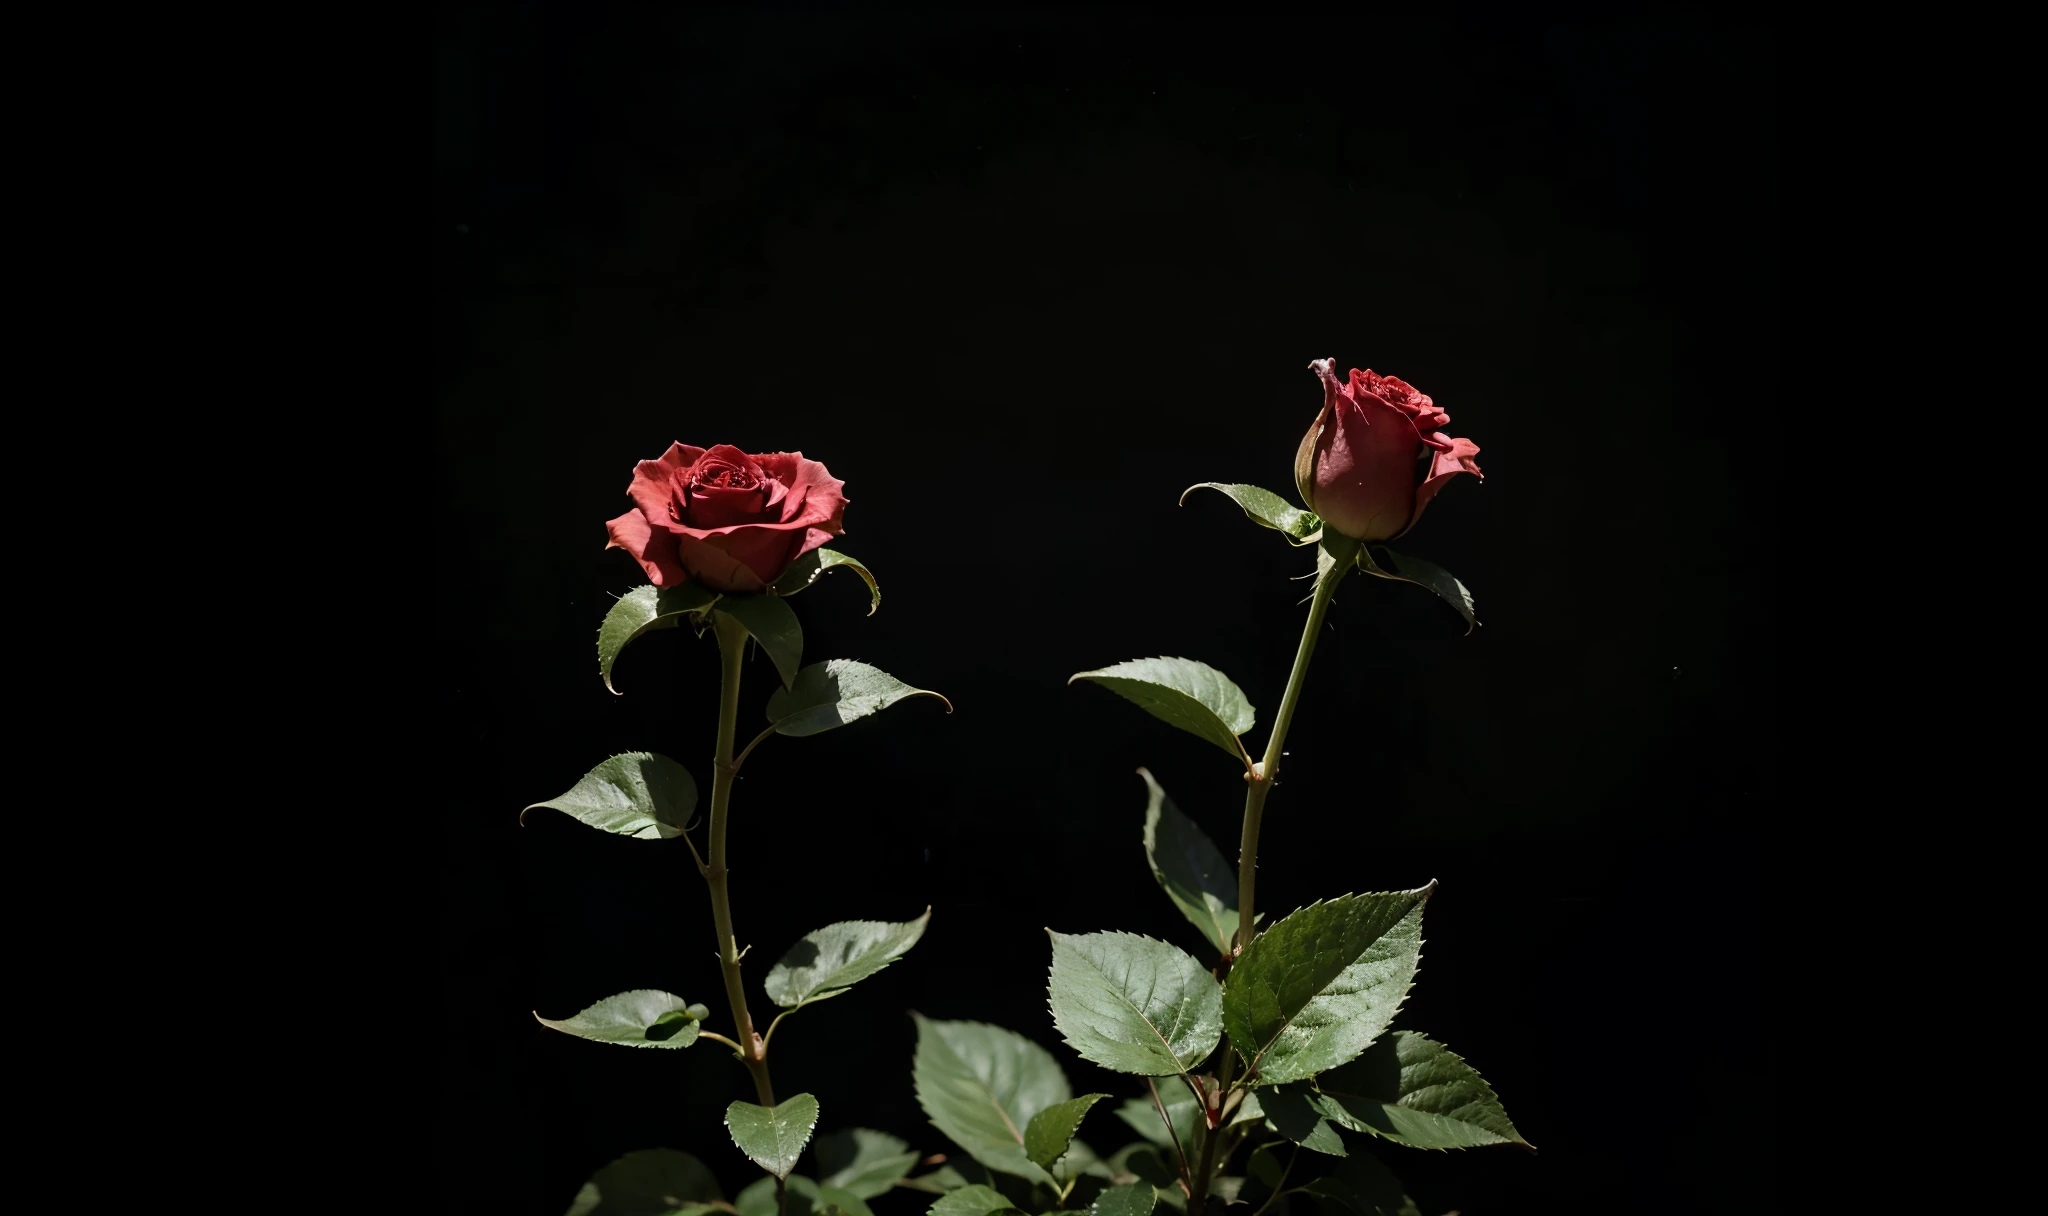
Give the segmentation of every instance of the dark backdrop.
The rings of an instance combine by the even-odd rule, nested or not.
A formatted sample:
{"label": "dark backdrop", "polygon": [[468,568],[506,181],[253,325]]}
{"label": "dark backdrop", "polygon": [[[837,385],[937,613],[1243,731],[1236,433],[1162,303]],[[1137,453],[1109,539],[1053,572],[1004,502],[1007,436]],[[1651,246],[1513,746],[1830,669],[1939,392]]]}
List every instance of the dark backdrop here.
{"label": "dark backdrop", "polygon": [[[446,11],[436,47],[434,219],[442,719],[458,778],[446,792],[442,1142],[449,1210],[560,1213],[585,1175],[624,1150],[665,1144],[697,1151],[736,1189],[753,1175],[719,1127],[723,1105],[751,1090],[721,1049],[639,1053],[586,1044],[535,1025],[627,987],[665,987],[722,1010],[704,894],[682,847],[609,838],[559,817],[515,818],[615,751],[663,750],[708,780],[717,666],[710,644],[668,632],[628,652],[614,698],[598,682],[591,642],[610,597],[644,580],[604,539],[633,465],[676,440],[805,451],[848,482],[846,549],[879,573],[886,601],[871,619],[856,581],[837,574],[795,601],[811,659],[857,656],[946,695],[822,737],[765,744],[735,794],[735,914],[754,979],[800,933],[834,919],[934,917],[924,944],[888,972],[786,1024],[773,1063],[781,1092],[815,1091],[828,1129],[871,1124],[941,1151],[910,1090],[911,1010],[1004,1023],[1054,1048],[1078,1087],[1130,1092],[1059,1045],[1044,1004],[1045,928],[1124,928],[1191,942],[1143,862],[1141,763],[1232,853],[1242,789],[1224,756],[1068,674],[1149,653],[1199,657],[1234,676],[1270,723],[1299,631],[1306,559],[1214,496],[1175,501],[1196,480],[1252,481],[1289,494],[1292,450],[1320,402],[1310,358],[1400,375],[1428,391],[1483,448],[1487,481],[1453,484],[1402,548],[1450,567],[1474,589],[1485,625],[1472,636],[1422,591],[1354,578],[1331,614],[1264,833],[1262,907],[1438,880],[1422,972],[1402,1022],[1439,1036],[1480,1066],[1540,1152],[1390,1153],[1427,1212],[1765,1210],[1772,1184],[1756,899],[1787,812],[1775,805],[1771,591],[1757,541],[1773,515],[1774,473],[1742,440],[1771,412],[1775,362],[1775,87],[1770,33],[1685,9],[1565,20],[1451,9],[1425,21],[922,16],[678,17],[557,4]],[[1104,1111],[1082,1133],[1105,1152],[1129,1139]],[[756,661],[742,711],[756,717],[772,676]]]}

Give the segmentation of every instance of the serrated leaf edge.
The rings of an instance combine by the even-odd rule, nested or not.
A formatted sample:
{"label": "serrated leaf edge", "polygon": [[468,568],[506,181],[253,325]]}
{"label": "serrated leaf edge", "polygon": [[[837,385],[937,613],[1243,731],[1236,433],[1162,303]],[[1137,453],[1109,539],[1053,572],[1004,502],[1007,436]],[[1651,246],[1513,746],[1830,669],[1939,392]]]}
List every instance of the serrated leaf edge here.
{"label": "serrated leaf edge", "polygon": [[[1510,1138],[1503,1138],[1495,1143],[1506,1145],[1514,1145],[1534,1154],[1538,1153],[1537,1147],[1522,1137],[1519,1128],[1514,1125],[1511,1117],[1507,1116],[1505,1105],[1498,1093],[1477,1069],[1467,1059],[1444,1044],[1419,1031],[1408,1030],[1404,1033],[1412,1034],[1432,1044],[1468,1069],[1484,1090],[1485,1094],[1492,1099],[1501,1109],[1502,1116],[1514,1130],[1514,1136]],[[1362,1128],[1352,1128],[1349,1123],[1344,1123],[1345,1130],[1363,1130],[1376,1138],[1417,1150],[1438,1152],[1465,1151],[1465,1147],[1492,1147],[1488,1145],[1455,1147],[1449,1146],[1433,1146],[1416,1144],[1408,1140],[1391,1137],[1368,1125]],[[1379,1103],[1380,1099],[1365,1099]],[[1317,1093],[1323,1092],[1318,1084]],[[1401,1105],[1398,1101],[1390,1105]],[[1416,1112],[1426,1114],[1433,1112]],[[1433,1117],[1446,1118],[1439,1115]]]}
{"label": "serrated leaf edge", "polygon": [[[1178,1073],[1166,1074],[1157,1074],[1162,1076],[1186,1075],[1192,1065],[1183,1065],[1179,1063],[1179,1057],[1173,1050],[1170,1042],[1161,1035],[1151,1019],[1146,1017],[1141,1011],[1119,992],[1112,987],[1114,994],[1160,1039],[1160,1043],[1170,1057],[1174,1059],[1179,1067]],[[1101,930],[1093,933],[1113,934],[1121,936],[1136,938],[1154,945],[1162,946],[1178,952],[1195,963],[1197,970],[1207,973],[1201,966],[1199,962],[1179,947],[1167,942],[1142,934],[1121,930]],[[1044,930],[1055,940],[1062,937],[1070,938],[1095,935],[1091,933],[1087,934],[1062,934],[1048,927]],[[1047,977],[1047,1011],[1052,1014],[1051,979],[1051,969],[1048,963]],[[1062,1035],[1061,1042],[1068,1046],[1085,1059],[1087,1058],[1078,1046]],[[1226,1038],[1219,1030],[1219,1044]],[[1054,1013],[1055,1028],[1058,1029],[1058,1016]],[[1204,1059],[1216,1049],[1212,1047],[1209,1053],[1205,1053]],[[1219,997],[1222,985],[1218,985]],[[1196,1063],[1200,1063],[1199,1058]]]}
{"label": "serrated leaf edge", "polygon": [[[587,776],[598,768],[614,759],[631,756],[659,757],[683,767],[680,763],[661,753],[646,751],[629,751],[624,753],[615,753],[587,769],[582,776]],[[520,826],[525,826],[527,813],[533,809],[551,809],[565,815],[570,814],[548,804],[553,800],[544,800],[527,806],[521,809],[518,820]],[[676,829],[679,833],[686,833],[694,828],[702,819],[702,815],[696,815],[684,825]],[[637,833],[626,837],[628,839],[658,840],[668,839],[658,836],[646,836]],[[574,784],[557,797],[565,796],[574,789]],[[695,783],[694,773],[691,777],[693,788]],[[582,777],[578,777],[577,782],[581,783]],[[615,836],[619,833],[607,833]],[[693,812],[697,809],[693,807]]]}
{"label": "serrated leaf edge", "polygon": [[[1378,895],[1419,895],[1418,904],[1426,904],[1438,884],[1437,880],[1432,879],[1422,887],[1404,891],[1368,892],[1349,892],[1324,899],[1320,899],[1298,909],[1289,916],[1341,899],[1363,898]],[[1416,964],[1410,975],[1408,983],[1402,990],[1387,1018],[1387,1024],[1390,1031],[1392,1022],[1399,1014],[1405,1003],[1406,998],[1412,991],[1421,968],[1422,950],[1425,940],[1419,933],[1417,943]],[[1258,1068],[1263,1056],[1293,1022],[1295,1017],[1291,1016],[1282,1023],[1280,1028],[1268,1042],[1260,1050],[1257,1058],[1249,1062],[1247,1068],[1247,1076],[1253,1079],[1249,1082],[1255,1087],[1262,1083],[1257,1080]],[[1378,1040],[1377,1036],[1360,1049],[1360,1054]],[[1228,1041],[1227,1025],[1223,1038]],[[1310,1004],[1316,998],[1311,997]]]}
{"label": "serrated leaf edge", "polygon": [[804,1131],[804,1145],[797,1151],[800,1158],[804,1148],[808,1148],[823,1107],[813,1095],[798,1094],[772,1107],[761,1107],[758,1103],[734,1102],[729,1105],[722,1122],[734,1144],[750,1160],[772,1176],[786,1181],[789,1175],[794,1173],[797,1163],[793,1161],[789,1172],[778,1176],[764,1165],[738,1141],[736,1134],[730,1125],[730,1115],[735,1106],[749,1106],[770,1111],[771,1117],[775,1110],[799,1097],[810,1096],[814,1108],[810,1123]]}
{"label": "serrated leaf edge", "polygon": [[[676,994],[660,989],[635,989],[619,992],[600,999],[564,1019],[546,1019],[534,1011],[530,1011],[539,1023],[554,1031],[587,1041],[624,1047],[672,1050],[686,1050],[695,1043],[696,1039],[680,1047],[668,1047],[666,1041],[645,1040],[643,1028],[641,1041],[622,1041],[611,1039],[594,1039],[567,1028],[565,1024],[586,1013],[607,1001],[642,992],[649,992],[678,1001],[686,1000]],[[687,1001],[683,1010],[673,1010],[669,1012],[687,1012],[689,1005]],[[701,1023],[702,1019],[693,1016],[692,1020]]]}

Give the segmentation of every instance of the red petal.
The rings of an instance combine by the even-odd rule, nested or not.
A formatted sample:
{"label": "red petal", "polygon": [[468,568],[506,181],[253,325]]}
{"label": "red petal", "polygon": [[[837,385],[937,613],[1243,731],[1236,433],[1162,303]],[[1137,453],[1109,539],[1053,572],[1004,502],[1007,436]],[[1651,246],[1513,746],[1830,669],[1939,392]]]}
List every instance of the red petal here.
{"label": "red petal", "polygon": [[1409,530],[1418,522],[1427,506],[1437,493],[1456,475],[1467,473],[1477,476],[1483,481],[1483,475],[1474,458],[1481,450],[1475,442],[1466,439],[1444,436],[1432,436],[1448,440],[1448,450],[1435,451],[1428,476],[1417,489],[1414,512],[1408,526]]}
{"label": "red petal", "polygon": [[675,537],[666,530],[651,528],[640,510],[633,510],[607,522],[609,542],[606,547],[623,549],[639,562],[654,585],[664,587],[681,585],[689,581],[688,573],[678,559]]}
{"label": "red petal", "polygon": [[628,493],[648,521],[666,525],[675,519],[672,509],[679,511],[682,506],[678,476],[686,473],[705,453],[703,449],[676,443],[657,460],[638,462]]}
{"label": "red petal", "polygon": [[1362,541],[1383,540],[1397,535],[1412,522],[1415,468],[1421,440],[1408,414],[1369,392],[1338,391],[1329,422],[1318,438],[1314,460],[1314,509],[1335,531]]}

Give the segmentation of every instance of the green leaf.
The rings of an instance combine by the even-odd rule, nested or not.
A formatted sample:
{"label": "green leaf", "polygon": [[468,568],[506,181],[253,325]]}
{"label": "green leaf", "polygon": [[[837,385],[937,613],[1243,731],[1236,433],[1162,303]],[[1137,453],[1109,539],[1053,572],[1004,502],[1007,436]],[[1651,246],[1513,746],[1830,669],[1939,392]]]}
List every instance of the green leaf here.
{"label": "green leaf", "polygon": [[825,571],[837,567],[852,569],[866,583],[871,595],[870,616],[879,608],[880,597],[878,585],[873,575],[863,564],[847,555],[826,548],[819,548],[806,553],[788,568],[769,588],[770,594],[780,597],[793,595],[807,588]]}
{"label": "green leaf", "polygon": [[937,1169],[925,1174],[903,1180],[898,1184],[904,1188],[939,1194],[972,1184],[990,1184],[997,1176],[990,1173],[978,1163],[968,1158],[955,1155]]}
{"label": "green leaf", "polygon": [[1359,1216],[1421,1216],[1419,1208],[1404,1192],[1402,1184],[1384,1164],[1369,1154],[1359,1153],[1348,1157],[1336,1175],[1313,1180],[1302,1185],[1301,1189],[1312,1195],[1341,1203]]}
{"label": "green leaf", "polygon": [[1150,1183],[1140,1182],[1112,1187],[1104,1191],[1091,1205],[1090,1216],[1150,1216],[1158,1202],[1155,1188]]}
{"label": "green leaf", "polygon": [[1431,563],[1399,554],[1383,545],[1360,545],[1357,564],[1368,573],[1392,580],[1409,582],[1427,589],[1439,596],[1467,621],[1467,636],[1478,624],[1474,599],[1466,586],[1447,571]]}
{"label": "green leaf", "polygon": [[851,1128],[818,1138],[815,1147],[823,1187],[844,1189],[863,1199],[874,1198],[888,1191],[915,1166],[920,1156],[905,1141],[883,1132],[865,1128]]}
{"label": "green leaf", "polygon": [[1240,1198],[1247,1180],[1244,1176],[1227,1176],[1220,1173],[1211,1177],[1209,1189],[1211,1195],[1221,1197],[1226,1205],[1234,1205],[1244,1201]]}
{"label": "green leaf", "polygon": [[1192,1151],[1197,1123],[1201,1120],[1199,1102],[1183,1082],[1174,1081],[1156,1086],[1161,1103],[1172,1124],[1171,1132],[1162,1120],[1150,1094],[1128,1100],[1117,1110],[1118,1117],[1139,1134],[1168,1153],[1173,1153],[1175,1134],[1183,1150]]}
{"label": "green leaf", "polygon": [[1144,834],[1146,853],[1156,880],[1188,920],[1225,955],[1229,952],[1238,927],[1237,874],[1215,844],[1173,802],[1146,768],[1137,771],[1149,789]]}
{"label": "green leaf", "polygon": [[613,756],[584,775],[569,791],[553,799],[529,805],[520,812],[522,825],[527,812],[541,807],[557,809],[592,827],[638,839],[667,839],[681,835],[697,805],[697,788],[689,772],[674,760],[654,753],[634,752]]}
{"label": "green leaf", "polygon": [[1256,937],[1233,966],[1223,998],[1223,1022],[1232,1043],[1256,1072],[1259,1085],[1274,1085],[1304,1079],[1354,1059],[1387,1027],[1411,985],[1419,954],[1421,914],[1435,882],[1414,891],[1346,896],[1300,909]]}
{"label": "green leaf", "polygon": [[[810,1216],[824,1213],[823,1191],[813,1179],[792,1173],[786,1181],[782,1216]],[[776,1178],[764,1175],[744,1189],[734,1198],[734,1206],[742,1216],[777,1216]],[[847,1199],[852,1200],[850,1193],[841,1192]]]}
{"label": "green leaf", "polygon": [[1069,681],[1090,680],[1126,698],[1160,719],[1207,740],[1249,765],[1250,761],[1239,739],[1255,725],[1255,714],[1241,690],[1222,673],[1200,662],[1180,658],[1160,657],[1128,661],[1107,668],[1074,674]]}
{"label": "green leaf", "polygon": [[1150,1143],[1140,1141],[1128,1144],[1113,1154],[1105,1163],[1114,1182],[1126,1182],[1136,1178],[1158,1178],[1170,1186],[1177,1177],[1174,1168],[1166,1165],[1157,1147]]}
{"label": "green leaf", "polygon": [[1109,1095],[1097,1093],[1085,1095],[1049,1106],[1032,1117],[1026,1126],[1024,1140],[1027,1155],[1034,1164],[1049,1172],[1060,1158],[1065,1155],[1083,1117],[1094,1104]]}
{"label": "green leaf", "polygon": [[843,994],[856,982],[878,972],[900,958],[920,940],[932,913],[929,906],[923,915],[910,922],[849,921],[832,924],[806,935],[788,950],[769,972],[763,984],[770,999],[781,1008],[795,1008]]}
{"label": "green leaf", "polygon": [[720,597],[695,583],[665,589],[643,584],[619,598],[608,612],[599,629],[598,642],[601,675],[607,688],[616,694],[618,690],[612,684],[612,671],[618,656],[629,643],[651,630],[675,627],[688,617],[699,618],[694,622],[701,628],[705,616]]}
{"label": "green leaf", "polygon": [[910,697],[927,696],[940,700],[951,714],[951,703],[940,694],[911,687],[877,668],[854,660],[833,659],[802,669],[788,689],[775,691],[768,701],[767,716],[776,732],[793,738],[818,734],[878,712]]}
{"label": "green leaf", "polygon": [[770,657],[785,688],[792,683],[800,666],[803,642],[800,624],[792,609],[778,597],[765,594],[726,595],[718,602],[716,610],[739,622]]}
{"label": "green leaf", "polygon": [[1265,1117],[1258,1093],[1247,1091],[1238,1106],[1227,1117],[1227,1125],[1232,1126],[1243,1122],[1262,1121]]}
{"label": "green leaf", "polygon": [[[791,1174],[786,1181],[781,1216],[828,1216],[835,1208],[849,1216],[874,1216],[860,1196],[847,1189],[822,1186],[806,1176]],[[777,1216],[776,1178],[765,1175],[739,1193],[733,1204],[741,1216]]]}
{"label": "green leaf", "polygon": [[1017,1211],[1008,1198],[986,1185],[970,1185],[950,1191],[933,1202],[928,1210],[931,1216],[989,1216],[993,1213],[1004,1213]]}
{"label": "green leaf", "polygon": [[736,1145],[767,1172],[779,1178],[787,1178],[793,1169],[815,1126],[819,1111],[817,1099],[809,1094],[798,1094],[770,1108],[744,1102],[733,1102],[728,1108],[725,1123]]}
{"label": "green leaf", "polygon": [[[1114,1174],[1108,1162],[1104,1160],[1084,1141],[1076,1137],[1071,1139],[1064,1155],[1060,1176],[1068,1178],[1092,1177],[1106,1182],[1113,1180]],[[1030,1133],[1027,1126],[1027,1147]],[[1108,1095],[1096,1095],[1103,1098]]]}
{"label": "green leaf", "polygon": [[814,1203],[814,1210],[826,1216],[836,1211],[847,1216],[874,1216],[862,1196],[848,1189],[821,1185]]}
{"label": "green leaf", "polygon": [[1287,1139],[1313,1151],[1339,1157],[1347,1155],[1342,1139],[1315,1105],[1305,1082],[1266,1090],[1262,1093],[1262,1103],[1268,1126]]}
{"label": "green leaf", "polygon": [[1224,483],[1198,483],[1183,492],[1179,503],[1184,506],[1187,497],[1194,489],[1207,488],[1219,491],[1232,499],[1255,522],[1280,532],[1295,546],[1313,543],[1322,527],[1322,521],[1314,513],[1293,507],[1280,496],[1256,486]]}
{"label": "green leaf", "polygon": [[1512,1124],[1495,1092],[1462,1057],[1423,1035],[1412,1031],[1393,1031],[1355,1060],[1318,1078],[1321,1111],[1342,1126],[1419,1148],[1445,1150],[1511,1142],[1534,1150]]}
{"label": "green leaf", "polygon": [[1048,993],[1055,1023],[1069,1045],[1087,1060],[1113,1070],[1150,1076],[1182,1074],[1214,1051],[1221,1034],[1221,989],[1203,964],[1174,946],[1135,934],[1111,931],[1072,936],[1049,931],[1053,946]]}
{"label": "green leaf", "polygon": [[723,1194],[709,1170],[692,1154],[665,1148],[629,1152],[596,1172],[583,1186],[565,1216],[660,1216],[691,1203],[723,1200]]}
{"label": "green leaf", "polygon": [[552,1029],[594,1041],[640,1047],[687,1048],[699,1037],[699,1016],[684,999],[659,990],[633,990],[604,999],[567,1019],[556,1021],[535,1015],[537,1020]]}
{"label": "green leaf", "polygon": [[1261,1145],[1252,1152],[1247,1163],[1247,1175],[1265,1186],[1269,1191],[1280,1186],[1288,1171],[1272,1150],[1273,1145]]}
{"label": "green leaf", "polygon": [[986,1168],[1051,1185],[1051,1176],[1030,1160],[1024,1145],[1023,1129],[1040,1111],[1072,1097],[1068,1082],[1051,1054],[1039,1045],[1006,1029],[977,1022],[932,1020],[913,1013],[919,1032],[912,1073],[918,1100],[934,1125]]}

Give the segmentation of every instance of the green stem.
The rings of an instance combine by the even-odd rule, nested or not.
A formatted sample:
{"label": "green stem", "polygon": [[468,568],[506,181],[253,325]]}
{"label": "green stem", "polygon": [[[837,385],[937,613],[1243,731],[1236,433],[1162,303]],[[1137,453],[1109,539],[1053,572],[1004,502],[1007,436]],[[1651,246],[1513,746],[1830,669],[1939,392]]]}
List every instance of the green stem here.
{"label": "green stem", "polygon": [[[1259,836],[1265,804],[1280,771],[1284,745],[1304,687],[1307,671],[1336,588],[1355,563],[1357,542],[1342,537],[1326,538],[1318,552],[1334,563],[1326,570],[1320,570],[1304,629],[1264,757],[1246,777],[1247,789],[1239,861],[1239,926],[1231,958],[1223,960],[1226,966],[1249,946],[1254,934],[1256,869]],[[1185,1216],[1204,1216],[1208,1189],[1224,1127],[1208,1127]],[[1235,1079],[1236,1052],[1225,1048],[1218,1072],[1217,1109],[1219,1113]]]}
{"label": "green stem", "polygon": [[1336,564],[1318,578],[1308,617],[1264,757],[1247,780],[1248,785],[1239,860],[1239,927],[1235,951],[1240,954],[1252,939],[1255,919],[1254,902],[1257,848],[1265,801],[1279,773],[1284,743],[1300,700],[1309,664],[1335,590],[1355,561],[1356,542],[1339,541],[1331,555]]}
{"label": "green stem", "polygon": [[721,660],[721,695],[709,823],[708,861],[703,870],[709,888],[722,973],[743,1061],[751,1074],[761,1106],[773,1107],[775,1103],[766,1063],[763,1038],[755,1033],[745,999],[738,954],[731,920],[726,859],[728,808],[734,776],[733,753],[737,722],[741,669],[748,635],[740,623],[725,614],[713,612],[713,625]]}

